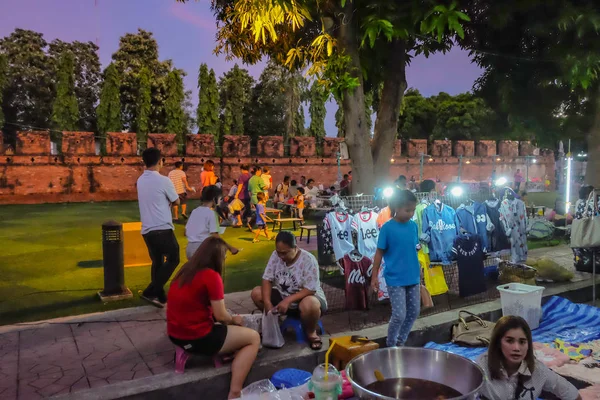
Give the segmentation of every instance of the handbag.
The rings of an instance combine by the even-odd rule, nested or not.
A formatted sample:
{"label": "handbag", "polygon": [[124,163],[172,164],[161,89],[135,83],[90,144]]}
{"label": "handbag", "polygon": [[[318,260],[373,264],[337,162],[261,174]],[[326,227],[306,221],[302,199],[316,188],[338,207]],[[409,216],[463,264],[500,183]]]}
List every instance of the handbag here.
{"label": "handbag", "polygon": [[431,295],[428,290],[424,285],[420,285],[420,291],[421,305],[422,309],[430,308],[434,306],[433,300]]}
{"label": "handbag", "polygon": [[595,190],[590,193],[590,196],[586,202],[586,209],[591,196],[593,199],[593,206],[592,217],[586,217],[579,219],[573,220],[571,231],[571,240],[570,247],[575,248],[593,248],[600,247],[600,219],[595,215],[597,210],[597,198]]}
{"label": "handbag", "polygon": [[[495,326],[495,323],[483,320],[476,315],[465,310],[460,310],[458,321],[452,328],[452,342],[456,344],[476,347],[487,346],[489,345],[491,339],[491,335]],[[466,318],[462,317],[466,314]]]}

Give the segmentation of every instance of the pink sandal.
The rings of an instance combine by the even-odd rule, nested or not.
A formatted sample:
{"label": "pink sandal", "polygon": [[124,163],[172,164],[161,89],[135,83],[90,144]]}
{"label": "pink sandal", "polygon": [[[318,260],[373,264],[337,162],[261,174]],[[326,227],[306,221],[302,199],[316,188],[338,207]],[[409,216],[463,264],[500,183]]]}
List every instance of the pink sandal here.
{"label": "pink sandal", "polygon": [[175,372],[178,373],[184,373],[186,363],[189,358],[189,354],[182,348],[181,347],[177,346],[175,350]]}

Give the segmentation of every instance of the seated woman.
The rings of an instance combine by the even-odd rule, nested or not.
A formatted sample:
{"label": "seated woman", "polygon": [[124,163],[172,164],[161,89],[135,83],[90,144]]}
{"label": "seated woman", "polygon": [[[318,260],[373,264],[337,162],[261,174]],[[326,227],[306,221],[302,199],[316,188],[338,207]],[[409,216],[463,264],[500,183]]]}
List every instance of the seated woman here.
{"label": "seated woman", "polygon": [[552,371],[541,362],[535,359],[531,331],[527,323],[523,318],[515,316],[504,316],[496,323],[487,353],[483,354],[477,361],[484,371],[486,378],[481,393],[484,399],[497,400],[538,398],[543,391],[550,393],[563,400],[581,400],[578,390],[564,378]]}
{"label": "seated woman", "polygon": [[[201,205],[192,211],[185,228],[185,235],[188,241],[186,249],[186,255],[189,261],[196,251],[208,237],[219,237],[219,218],[214,210],[218,201],[221,196],[221,189],[213,185],[204,188],[202,191]],[[234,255],[238,253],[238,249],[224,242],[228,250]]]}
{"label": "seated woman", "polygon": [[317,325],[322,313],[327,307],[326,299],[320,284],[318,263],[314,255],[296,246],[295,236],[290,231],[282,231],[275,237],[276,249],[272,254],[263,275],[262,286],[252,289],[251,298],[257,307],[266,312],[273,310],[280,314],[300,318],[302,322],[312,349],[319,350],[322,346],[321,338],[317,334]]}
{"label": "seated woman", "polygon": [[228,399],[234,399],[240,397],[243,384],[257,355],[260,345],[260,335],[255,331],[241,326],[242,322],[241,316],[231,316],[225,306],[222,273],[228,247],[222,239],[217,237],[210,237],[205,240],[192,257],[180,270],[172,281],[168,295],[169,303],[167,310],[167,332],[170,339],[176,346],[176,365],[185,365],[187,358],[186,352],[208,356],[236,353],[232,365],[232,375]]}

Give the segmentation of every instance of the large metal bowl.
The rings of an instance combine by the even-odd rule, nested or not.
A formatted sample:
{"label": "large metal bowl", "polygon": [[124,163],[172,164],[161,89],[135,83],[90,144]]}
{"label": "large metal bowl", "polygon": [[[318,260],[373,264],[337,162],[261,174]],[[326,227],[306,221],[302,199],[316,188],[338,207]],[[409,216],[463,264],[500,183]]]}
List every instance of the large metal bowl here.
{"label": "large metal bowl", "polygon": [[443,384],[455,389],[464,395],[453,399],[475,399],[484,381],[484,374],[480,367],[475,363],[461,356],[437,350],[411,347],[395,347],[375,350],[358,356],[351,361],[346,368],[346,374],[354,390],[355,395],[362,399],[393,399],[393,398],[369,391],[365,387],[376,381],[374,370],[379,370],[385,379],[398,378],[415,378],[427,380]]}

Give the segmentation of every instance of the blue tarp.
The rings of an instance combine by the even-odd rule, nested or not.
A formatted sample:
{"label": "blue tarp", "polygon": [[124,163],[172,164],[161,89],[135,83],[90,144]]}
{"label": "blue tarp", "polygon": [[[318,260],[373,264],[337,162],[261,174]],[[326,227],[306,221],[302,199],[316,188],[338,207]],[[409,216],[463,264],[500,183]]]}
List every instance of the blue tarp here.
{"label": "blue tarp", "polygon": [[[593,340],[600,339],[600,309],[592,306],[581,304],[577,304],[558,296],[553,296],[549,300],[542,308],[543,312],[542,319],[539,327],[532,332],[534,342],[549,343],[553,342],[557,338],[565,341],[576,342],[585,342]],[[425,344],[425,348],[437,349],[460,355],[473,360],[486,351],[486,348],[481,347],[477,348],[462,347],[451,343],[439,344],[432,342]]]}

